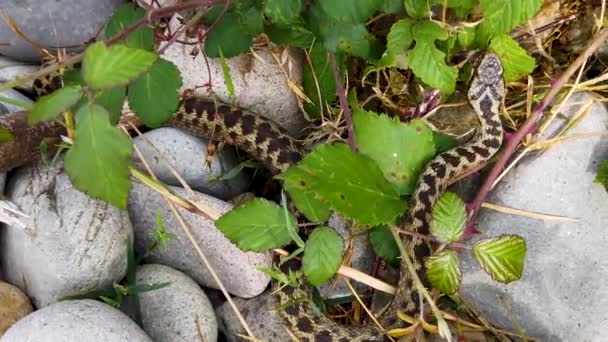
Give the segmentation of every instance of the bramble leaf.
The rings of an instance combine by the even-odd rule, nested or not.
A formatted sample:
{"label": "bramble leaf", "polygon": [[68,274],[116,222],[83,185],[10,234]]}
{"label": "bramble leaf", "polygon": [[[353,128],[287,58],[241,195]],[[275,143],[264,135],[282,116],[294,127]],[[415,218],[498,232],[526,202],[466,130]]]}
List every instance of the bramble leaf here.
{"label": "bramble leaf", "polygon": [[490,38],[499,34],[507,33],[518,25],[523,23],[534,16],[539,10],[543,2],[542,0],[481,0],[481,8],[484,19],[478,28],[478,33],[476,38],[478,42],[482,47],[486,47]]}
{"label": "bramble leaf", "polygon": [[594,180],[594,182],[603,185],[607,192],[608,190],[608,160],[603,160],[599,165],[597,174]]}
{"label": "bramble leaf", "polygon": [[215,222],[216,227],[231,241],[237,245],[240,249],[245,251],[264,252],[270,249],[282,247],[292,241],[291,237],[288,230],[288,225],[297,225],[296,218],[291,214],[288,215],[289,222],[286,221],[283,209],[275,203],[261,198],[255,198],[237,207],[225,214]]}
{"label": "bramble leaf", "polygon": [[14,138],[11,132],[9,131],[4,127],[0,126],[0,143],[13,141],[14,139]]}
{"label": "bramble leaf", "polygon": [[528,55],[526,51],[512,38],[506,34],[501,34],[491,39],[490,48],[497,53],[503,65],[505,81],[509,82],[518,80],[524,75],[530,74],[535,69],[535,59]]}
{"label": "bramble leaf", "polygon": [[82,68],[83,78],[88,85],[94,89],[105,89],[125,85],[137,78],[152,66],[158,57],[155,53],[152,53],[142,49],[133,48],[129,48],[123,45],[114,45],[108,48],[103,42],[97,42],[86,49]]}
{"label": "bramble leaf", "polygon": [[55,119],[60,114],[68,110],[79,101],[83,94],[82,88],[79,86],[69,86],[57,90],[50,94],[42,97],[33,105],[28,121],[29,125],[44,121]]}
{"label": "bramble leaf", "polygon": [[392,55],[397,55],[405,52],[405,50],[410,46],[414,39],[412,31],[413,22],[410,18],[406,18],[398,21],[392,25],[389,32],[387,36],[387,52]]}
{"label": "bramble leaf", "polygon": [[317,228],[312,232],[307,240],[302,261],[304,274],[312,286],[317,286],[322,284],[329,280],[337,271],[341,264],[344,247],[341,236],[334,230],[328,227],[323,226]]}
{"label": "bramble leaf", "polygon": [[426,275],[433,288],[438,288],[443,294],[453,294],[458,288],[462,278],[462,274],[458,264],[458,258],[455,251],[451,250],[445,250],[436,255],[430,257],[425,261],[426,269],[427,267]]}
{"label": "bramble leaf", "polygon": [[65,168],[72,182],[76,188],[92,197],[103,200],[121,209],[126,209],[128,193],[131,185],[129,178],[129,162],[131,155],[131,140],[118,129],[110,124],[108,112],[101,106],[93,104],[82,106],[76,114],[76,138],[73,145],[66,154],[65,161]]}
{"label": "bramble leaf", "polygon": [[321,112],[327,102],[333,103],[336,97],[336,84],[333,75],[328,57],[328,52],[321,43],[315,43],[309,52],[311,66],[308,62],[304,65],[303,74],[303,88],[305,93],[312,103],[304,103],[304,108],[311,117],[315,118],[320,117]]}
{"label": "bramble leaf", "polygon": [[432,130],[421,120],[413,120],[408,124],[401,123],[398,119],[394,119],[387,116],[361,110],[353,112],[353,122],[357,142],[360,152],[374,159],[382,171],[385,178],[393,184],[401,196],[411,194],[415,185],[417,176],[426,163],[435,153],[435,149]]}
{"label": "bramble leaf", "polygon": [[282,25],[290,25],[296,22],[303,8],[303,4],[302,0],[267,0],[264,2],[264,6],[263,10],[265,15],[271,23]]}
{"label": "bramble leaf", "polygon": [[95,98],[95,102],[100,105],[104,107],[109,113],[110,117],[110,121],[112,125],[116,125],[120,119],[122,112],[123,105],[126,97],[126,87],[118,87],[109,89],[99,91]]}
{"label": "bramble leaf", "polygon": [[[106,25],[105,34],[106,39],[111,39],[126,28],[134,24],[146,16],[146,11],[132,3],[125,3],[116,10],[111,17]],[[150,51],[154,50],[153,35],[153,29],[147,26],[143,26],[132,32],[123,40],[125,45],[129,47],[144,49]]]}
{"label": "bramble leaf", "polygon": [[324,0],[318,0],[319,3],[325,14],[338,21],[349,23],[361,23],[369,18],[383,6],[383,0],[352,0],[346,1]]}
{"label": "bramble leaf", "polygon": [[407,205],[405,201],[401,200],[393,186],[384,177],[381,170],[370,157],[354,153],[346,144],[326,144],[318,146],[301,161],[276,177],[292,184],[296,188],[302,191],[313,192],[316,197],[328,202],[332,208],[341,213],[348,218],[356,220],[360,224],[370,226],[393,222],[396,217],[404,212]]}
{"label": "bramble leaf", "polygon": [[286,181],[284,185],[285,190],[289,193],[290,197],[299,211],[311,222],[322,222],[327,221],[331,213],[329,203],[315,197],[314,193],[300,190],[290,182]]}
{"label": "bramble leaf", "polygon": [[171,62],[160,58],[148,71],[129,85],[128,99],[130,108],[134,111],[144,124],[150,127],[159,127],[174,113],[178,106],[179,100],[179,96],[178,91],[182,84],[182,81],[180,73],[176,66]]}
{"label": "bramble leaf", "polygon": [[419,24],[415,25],[413,29],[413,33],[416,41],[416,45],[408,54],[410,66],[415,75],[421,78],[423,82],[436,89],[440,90],[445,94],[451,94],[454,90],[458,74],[458,70],[454,67],[448,66],[445,61],[445,53],[438,49],[435,45],[434,40],[446,40],[449,36],[443,29],[433,22],[428,21],[424,21]]}
{"label": "bramble leaf", "polygon": [[503,235],[496,238],[484,240],[477,242],[473,248],[473,254],[476,259],[490,276],[495,280],[504,283],[508,283],[520,279],[523,273],[524,265],[524,261],[527,249],[525,240],[521,236],[515,235]]}
{"label": "bramble leaf", "polygon": [[398,247],[391,232],[389,227],[385,225],[375,227],[369,231],[369,238],[370,242],[375,254],[381,257],[389,264],[395,267],[399,267],[400,262],[399,261],[400,252]]}
{"label": "bramble leaf", "polygon": [[433,209],[432,218],[430,224],[432,233],[444,242],[450,243],[455,242],[460,240],[464,232],[465,225],[468,217],[464,202],[455,194],[451,192],[445,192],[439,199]]}
{"label": "bramble leaf", "polygon": [[[206,55],[213,58],[220,57],[220,49],[225,58],[231,58],[247,51],[251,47],[253,36],[250,34],[242,31],[238,16],[235,12],[228,11],[213,30],[209,31],[205,39],[204,48]],[[212,20],[209,24],[213,23]]]}

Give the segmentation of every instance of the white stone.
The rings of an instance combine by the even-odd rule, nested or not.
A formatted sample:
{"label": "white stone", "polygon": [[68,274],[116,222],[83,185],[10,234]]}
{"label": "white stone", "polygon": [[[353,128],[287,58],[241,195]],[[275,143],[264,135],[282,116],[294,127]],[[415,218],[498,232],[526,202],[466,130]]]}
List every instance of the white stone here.
{"label": "white stone", "polygon": [[[161,57],[175,63],[182,74],[183,82],[181,91],[194,88],[195,94],[207,97],[211,95],[208,85],[212,84],[213,93],[223,102],[232,103],[242,108],[248,109],[271,119],[293,134],[297,133],[307,124],[300,110],[297,98],[289,87],[286,74],[296,84],[301,83],[303,58],[294,50],[289,50],[277,57],[278,63],[268,49],[256,49],[254,53],[248,52],[226,60],[230,75],[235,91],[234,101],[230,99],[219,58],[205,58],[203,53],[197,51],[193,58],[193,51],[198,50],[199,44],[187,45],[175,42],[166,49]],[[177,18],[173,17],[170,24],[174,33],[179,26]],[[181,36],[180,41],[198,42],[195,38],[188,38]],[[206,60],[209,67],[208,72]]]}
{"label": "white stone", "polygon": [[[226,145],[214,156],[210,169],[206,164],[207,150],[207,141],[192,136],[177,129],[171,128],[160,128],[148,132],[134,139],[135,146],[139,149],[155,175],[163,182],[167,184],[177,186],[181,185],[170,168],[174,169],[186,182],[193,189],[225,200],[244,192],[249,184],[248,178],[243,172],[239,172],[236,176],[226,180],[216,181],[210,181],[210,177],[220,177],[238,166],[239,162],[236,156],[234,148]],[[144,166],[136,157],[138,169],[144,170]],[[134,151],[134,156],[138,155]]]}
{"label": "white stone", "polygon": [[[26,76],[34,73],[40,70],[40,66],[36,65],[31,65],[18,61],[12,59],[4,56],[0,56],[0,83],[4,83],[15,80],[17,78]],[[22,85],[17,87],[24,90],[31,90],[33,82],[33,80],[29,80]]]}
{"label": "white stone", "polygon": [[[9,89],[2,92],[0,92],[0,96],[5,97],[11,99],[22,101],[30,105],[33,101],[24,95],[23,95],[17,91]],[[25,108],[0,100],[0,115],[3,114],[15,112],[25,110]]]}
{"label": "white stone", "polygon": [[[492,281],[468,253],[461,253],[463,258],[463,283],[460,291],[464,298],[489,318],[491,322],[500,327],[516,330],[512,317],[521,325],[527,334],[545,341],[599,341],[608,334],[608,256],[606,226],[608,219],[608,193],[601,185],[593,182],[599,162],[608,158],[608,140],[604,135],[608,124],[608,114],[603,104],[598,103],[576,126],[568,135],[601,132],[604,136],[593,136],[567,141],[524,159],[501,181],[488,198],[488,202],[528,211],[577,218],[577,222],[564,222],[540,220],[495,212],[484,209],[477,222],[483,238],[498,236],[505,233],[522,235],[527,243],[527,254],[523,278],[519,281],[504,285]],[[584,94],[576,94],[571,102],[585,103],[590,97]],[[565,113],[570,118],[577,110],[579,105],[566,108]],[[564,126],[565,120],[558,119],[559,126]]]}
{"label": "white stone", "polygon": [[[141,255],[153,242],[151,235],[156,229],[156,222],[157,210],[161,213],[164,225],[168,232],[178,236],[168,241],[167,249],[158,248],[144,260],[149,263],[157,263],[169,266],[187,274],[200,284],[212,288],[219,288],[216,283],[198,255],[195,249],[172,212],[161,195],[142,184],[135,183],[129,197],[129,211],[135,234],[135,250]],[[271,256],[266,253],[243,252],[235,245],[230,242],[215,226],[213,220],[193,214],[183,209],[178,209],[191,231],[196,242],[208,259],[210,263],[229,292],[237,296],[249,298],[262,293],[271,279],[265,274],[255,269],[259,267],[271,268]],[[198,202],[200,206],[216,213],[218,216],[227,212],[233,208],[231,204],[197,192],[189,196],[184,189],[173,187],[169,188],[182,197]]]}
{"label": "white stone", "polygon": [[95,200],[74,188],[63,168],[63,163],[60,159],[54,166],[46,166],[41,162],[18,170],[11,178],[7,187],[7,197],[21,208],[23,212],[30,216],[29,230],[25,231],[12,227],[0,226],[0,265],[7,280],[27,293],[36,307],[43,307],[52,303],[65,296],[79,294],[98,289],[110,287],[125,275],[127,266],[127,245],[133,238],[133,232],[127,213],[99,200]]}
{"label": "white stone", "polygon": [[140,306],[144,331],[155,341],[170,341],[197,342],[201,341],[212,342],[217,341],[217,323],[215,313],[209,300],[201,288],[193,280],[183,273],[166,266],[157,264],[149,264],[138,267],[136,276],[138,285],[151,284],[171,283],[168,286],[139,294]]}
{"label": "white stone", "polygon": [[0,338],[0,342],[23,342],[27,341],[48,342],[102,341],[107,342],[153,342],[140,327],[127,316],[118,310],[99,301],[87,300],[77,300],[59,302],[34,312],[16,323]]}

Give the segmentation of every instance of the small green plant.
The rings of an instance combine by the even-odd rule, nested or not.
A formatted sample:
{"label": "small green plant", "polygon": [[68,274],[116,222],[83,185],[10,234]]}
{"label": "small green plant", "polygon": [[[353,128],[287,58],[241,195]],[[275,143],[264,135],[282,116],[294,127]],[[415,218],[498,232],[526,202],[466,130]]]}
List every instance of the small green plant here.
{"label": "small green plant", "polygon": [[608,160],[605,160],[599,163],[598,171],[594,181],[595,182],[604,186],[607,192],[608,190]]}

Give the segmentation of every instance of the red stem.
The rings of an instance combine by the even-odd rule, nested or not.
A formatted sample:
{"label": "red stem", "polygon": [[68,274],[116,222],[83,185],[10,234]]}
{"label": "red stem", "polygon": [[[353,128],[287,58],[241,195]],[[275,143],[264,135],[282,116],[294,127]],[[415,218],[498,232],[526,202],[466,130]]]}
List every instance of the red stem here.
{"label": "red stem", "polygon": [[352,117],[352,113],[348,104],[346,96],[347,92],[342,83],[339,70],[337,64],[336,59],[334,54],[330,52],[329,55],[329,59],[332,69],[336,85],[336,93],[339,99],[340,105],[343,111],[345,119],[348,134],[347,141],[353,151],[358,152],[354,131]]}

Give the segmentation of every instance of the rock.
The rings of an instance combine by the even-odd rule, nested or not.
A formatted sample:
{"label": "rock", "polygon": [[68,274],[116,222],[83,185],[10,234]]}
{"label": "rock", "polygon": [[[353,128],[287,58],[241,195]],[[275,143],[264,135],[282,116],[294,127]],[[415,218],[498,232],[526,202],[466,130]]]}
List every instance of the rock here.
{"label": "rock", "polygon": [[16,322],[27,315],[31,313],[33,309],[29,299],[23,292],[13,285],[0,281],[0,337]]}
{"label": "rock", "polygon": [[[134,139],[134,143],[140,150],[148,164],[159,179],[166,184],[179,186],[180,182],[174,175],[167,164],[171,166],[186,182],[193,189],[218,198],[227,199],[246,191],[249,181],[247,176],[242,172],[227,180],[209,182],[209,178],[222,176],[238,166],[239,162],[236,156],[234,148],[225,145],[220,152],[218,151],[211,164],[211,170],[207,167],[205,159],[207,155],[207,141],[192,136],[177,129],[171,128],[160,128],[148,132]],[[137,159],[138,168],[144,170],[143,164]]]}
{"label": "rock", "polygon": [[0,338],[0,342],[19,342],[28,341],[45,342],[74,341],[137,342],[153,342],[128,316],[118,310],[101,302],[90,300],[78,300],[59,302],[34,312],[21,320],[14,325]]}
{"label": "rock", "polygon": [[[268,117],[286,129],[292,134],[296,134],[306,125],[306,121],[300,111],[298,100],[287,84],[286,73],[294,83],[301,83],[302,75],[303,56],[299,54],[294,50],[288,50],[280,56],[275,56],[282,61],[278,64],[268,49],[256,49],[255,54],[246,53],[225,60],[230,72],[230,77],[234,86],[236,99],[231,99],[224,80],[224,75],[219,58],[206,58],[198,51],[199,45],[196,38],[188,38],[181,36],[177,42],[167,48],[162,57],[176,64],[182,74],[183,84],[181,91],[188,89],[195,89],[195,94],[208,97],[212,95],[208,86],[212,82],[213,94],[226,103],[233,103],[238,106]],[[171,19],[170,26],[174,33],[179,24],[177,15]],[[187,41],[196,43],[186,45],[179,42]]]}
{"label": "rock", "polygon": [[11,178],[7,187],[7,197],[31,217],[30,229],[26,231],[13,227],[0,227],[0,266],[3,270],[7,280],[27,293],[36,307],[44,307],[65,296],[79,294],[98,289],[110,287],[125,275],[127,266],[127,245],[133,238],[132,228],[126,213],[104,202],[93,199],[74,188],[63,168],[63,163],[60,159],[54,166],[45,166],[42,162],[18,170]]}
{"label": "rock", "polygon": [[[11,99],[22,101],[26,103],[30,104],[34,101],[23,95],[17,91],[10,89],[0,93],[0,96],[5,97]],[[0,115],[9,113],[19,111],[25,110],[25,108],[6,102],[0,101]]]}
{"label": "rock", "polygon": [[[350,262],[346,265],[368,274],[371,272],[375,256],[368,238],[368,234],[362,234],[361,230],[357,231],[351,231],[349,222],[345,219],[337,214],[333,214],[329,219],[328,226],[332,227],[344,238],[345,254],[349,255]],[[331,280],[321,286],[319,290],[322,296],[326,299],[332,299],[344,297],[349,297],[353,296],[352,292],[345,282],[338,277],[334,276]],[[367,288],[364,284],[354,281],[350,282],[358,293]]]}
{"label": "rock", "polygon": [[[597,341],[598,336],[608,336],[608,286],[606,282],[608,278],[608,236],[605,231],[608,220],[608,194],[602,186],[593,182],[599,162],[608,158],[608,138],[596,135],[567,141],[520,161],[493,190],[488,202],[528,211],[578,218],[577,222],[565,222],[541,220],[483,210],[477,222],[485,237],[494,237],[504,233],[522,235],[527,243],[527,255],[522,280],[505,285],[492,281],[468,253],[462,253],[463,281],[460,294],[484,314],[497,326],[517,331],[513,317],[529,336],[548,341]],[[591,111],[567,135],[604,132],[608,124],[608,115],[604,106],[596,103]],[[563,112],[571,118],[584,102],[590,99],[589,95],[577,94],[569,101],[572,105]],[[552,131],[562,127],[567,121],[557,118]]]}
{"label": "rock", "polygon": [[[234,298],[234,302],[256,338],[266,341],[292,341],[291,336],[286,332],[284,320],[274,311],[279,304],[275,296],[269,291],[254,298],[246,300],[239,298]],[[216,309],[220,330],[225,334],[227,341],[231,342],[242,341],[237,335],[247,335],[231,306],[226,302]]]}
{"label": "rock", "polygon": [[[57,0],[50,2],[43,0],[21,0],[5,2],[2,6],[3,16],[10,17],[22,33],[32,41],[41,46],[53,51],[59,47],[65,47],[83,44],[97,37],[98,33],[103,32],[103,27],[115,9],[125,2],[124,0],[89,0],[83,1]],[[18,37],[8,25],[5,19],[0,24],[0,43],[0,54],[24,61],[40,61],[41,53],[28,42]],[[68,49],[68,51],[74,51],[79,49]]]}
{"label": "rock", "polygon": [[217,340],[217,323],[214,310],[209,300],[201,288],[190,278],[184,274],[169,267],[157,264],[141,265],[137,270],[137,281],[140,285],[144,283],[150,284],[171,283],[167,287],[139,294],[143,326],[145,332],[155,341],[169,341],[196,342],[200,341],[213,342]]}
{"label": "rock", "polygon": [[[0,55],[0,83],[4,83],[15,80],[17,78],[26,76],[34,73],[40,70],[40,67],[37,65],[31,65],[8,58]],[[26,90],[30,91],[32,87],[33,81],[29,80],[22,85],[16,87],[22,90]]]}
{"label": "rock", "polygon": [[[166,250],[159,248],[145,259],[147,263],[159,263],[181,271],[187,274],[200,284],[209,287],[218,288],[216,283],[198,255],[172,212],[161,195],[142,184],[136,183],[131,190],[129,198],[129,211],[135,234],[135,251],[141,255],[153,242],[151,235],[156,229],[156,214],[159,209],[163,219],[164,226],[168,232],[176,235],[176,239],[170,239]],[[269,254],[261,253],[243,252],[226,238],[214,225],[214,221],[191,213],[183,209],[178,209],[190,229],[195,240],[208,259],[222,282],[230,293],[242,297],[252,297],[262,293],[271,279],[265,274],[255,269],[258,267],[271,268],[271,258]],[[176,194],[196,202],[209,212],[214,212],[217,217],[232,209],[232,205],[212,197],[196,192],[191,195],[184,189],[174,187],[170,187]]]}

